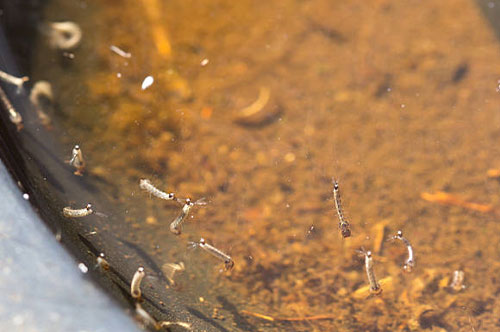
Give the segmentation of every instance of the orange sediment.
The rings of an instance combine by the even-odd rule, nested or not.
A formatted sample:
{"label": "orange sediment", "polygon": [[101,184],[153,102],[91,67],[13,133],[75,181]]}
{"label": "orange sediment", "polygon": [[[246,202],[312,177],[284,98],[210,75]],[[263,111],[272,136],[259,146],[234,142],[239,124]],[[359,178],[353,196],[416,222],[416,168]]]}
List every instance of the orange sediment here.
{"label": "orange sediment", "polygon": [[421,198],[427,201],[432,202],[438,203],[443,205],[447,205],[460,206],[472,210],[486,213],[493,211],[493,206],[488,204],[484,204],[469,202],[455,196],[451,194],[439,191],[433,194],[425,192],[421,194]]}
{"label": "orange sediment", "polygon": [[295,322],[305,321],[318,320],[331,320],[336,318],[332,315],[318,315],[302,317],[273,317],[245,310],[242,310],[241,313],[244,314],[263,319],[268,321]]}

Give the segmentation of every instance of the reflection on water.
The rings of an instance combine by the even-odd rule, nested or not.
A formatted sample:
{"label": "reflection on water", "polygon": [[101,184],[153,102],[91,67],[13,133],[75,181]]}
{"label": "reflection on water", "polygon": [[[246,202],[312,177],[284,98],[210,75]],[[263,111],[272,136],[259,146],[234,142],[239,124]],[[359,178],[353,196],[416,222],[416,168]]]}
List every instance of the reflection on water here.
{"label": "reflection on water", "polygon": [[[110,227],[126,246],[133,246],[160,276],[163,264],[184,262],[185,268],[165,290],[182,299],[192,316],[212,316],[214,329],[242,330],[343,331],[498,329],[497,276],[500,272],[499,183],[487,178],[486,171],[500,164],[498,141],[500,134],[496,81],[500,78],[499,44],[475,4],[463,0],[451,7],[445,2],[376,2],[286,1],[131,1],[82,2],[54,1],[46,10],[47,21],[73,20],[83,28],[83,39],[73,58],[54,53],[41,38],[33,78],[52,81],[59,106],[55,116],[65,127],[59,134],[68,151],[78,143],[86,154],[86,176],[95,180],[102,194],[115,203],[102,213],[124,215],[123,219],[110,218]],[[169,225],[180,212],[180,205],[151,197],[138,187],[141,178],[150,179],[162,190],[195,200],[205,197],[207,206],[193,208],[178,237],[169,231]],[[233,257],[234,269],[224,272],[224,265],[205,252],[187,250],[187,242],[202,238]],[[345,212],[352,228],[352,237],[341,238],[332,194],[332,177],[339,179]],[[360,289],[367,285],[364,260],[356,251],[362,247],[372,251],[374,268],[384,291],[376,297]],[[384,241],[401,229],[414,248],[416,264],[411,274],[402,269],[408,253],[405,244]],[[455,271],[463,271],[465,288],[449,289]],[[491,204],[489,211],[471,210],[469,203]],[[421,199],[440,191],[454,199]],[[140,88],[147,76],[154,77],[148,88]]]}

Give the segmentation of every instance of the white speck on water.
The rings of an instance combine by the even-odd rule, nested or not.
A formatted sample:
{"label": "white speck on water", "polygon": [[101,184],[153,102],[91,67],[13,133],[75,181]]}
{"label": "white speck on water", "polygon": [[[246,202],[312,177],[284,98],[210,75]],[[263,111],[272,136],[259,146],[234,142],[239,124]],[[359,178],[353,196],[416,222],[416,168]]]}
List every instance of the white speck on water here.
{"label": "white speck on water", "polygon": [[28,193],[24,193],[23,195],[23,199],[28,200],[30,199],[28,198],[30,198]]}
{"label": "white speck on water", "polygon": [[78,267],[83,274],[84,272],[84,274],[88,272],[88,268],[84,263],[80,263],[79,262]]}
{"label": "white speck on water", "polygon": [[144,90],[148,88],[153,84],[154,80],[155,79],[151,76],[147,76],[142,83],[142,87],[141,85],[142,90]]}
{"label": "white speck on water", "polygon": [[405,104],[401,104],[401,108],[405,108],[407,106]]}
{"label": "white speck on water", "polygon": [[389,86],[387,89],[387,92],[391,92],[392,90]]}
{"label": "white speck on water", "polygon": [[117,75],[117,78],[121,78],[122,76],[122,74],[121,73],[117,73],[116,77]]}
{"label": "white speck on water", "polygon": [[15,326],[19,326],[23,325],[24,321],[24,317],[22,315],[18,314],[19,315],[15,315],[12,319],[12,321]]}
{"label": "white speck on water", "polygon": [[202,60],[200,64],[201,66],[205,66],[209,63],[209,59],[206,58]]}

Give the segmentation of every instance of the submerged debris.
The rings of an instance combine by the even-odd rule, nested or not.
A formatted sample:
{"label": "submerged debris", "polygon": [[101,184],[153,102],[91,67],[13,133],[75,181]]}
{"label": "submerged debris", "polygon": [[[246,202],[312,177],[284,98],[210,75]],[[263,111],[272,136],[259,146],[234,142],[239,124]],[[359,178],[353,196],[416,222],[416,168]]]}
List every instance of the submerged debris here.
{"label": "submerged debris", "polygon": [[173,287],[176,285],[174,278],[174,277],[177,272],[181,272],[185,270],[185,266],[183,262],[178,263],[180,264],[174,263],[166,263],[162,266],[162,270],[165,276]]}

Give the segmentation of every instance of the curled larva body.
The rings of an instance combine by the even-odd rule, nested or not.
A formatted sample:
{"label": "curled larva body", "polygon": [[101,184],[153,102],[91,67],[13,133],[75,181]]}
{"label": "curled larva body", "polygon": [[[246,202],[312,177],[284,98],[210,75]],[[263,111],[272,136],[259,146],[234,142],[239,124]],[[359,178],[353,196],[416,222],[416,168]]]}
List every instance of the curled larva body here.
{"label": "curled larva body", "polygon": [[141,179],[139,184],[140,188],[144,190],[150,194],[150,195],[166,200],[174,200],[175,198],[175,194],[173,193],[167,193],[160,190],[153,185],[150,180],[146,179]]}
{"label": "curled larva body", "polygon": [[82,35],[82,31],[78,24],[68,21],[66,22],[55,22],[49,24],[49,35],[50,43],[52,47],[62,51],[68,51],[73,49],[77,47],[81,41]]}
{"label": "curled larva body", "polygon": [[391,240],[395,240],[396,239],[401,241],[407,247],[408,253],[408,257],[404,264],[403,269],[407,272],[412,272],[413,268],[415,267],[415,263],[413,247],[412,248],[411,244],[408,239],[404,237],[402,232],[403,231],[399,230],[396,235],[391,238]]}
{"label": "curled larva body", "polygon": [[70,207],[64,207],[63,210],[63,214],[65,217],[74,218],[78,218],[87,216],[94,213],[92,209],[92,205],[91,204],[87,204],[86,208],[80,209],[73,209]]}
{"label": "curled larva body", "polygon": [[51,120],[45,108],[53,103],[53,94],[52,87],[50,83],[46,81],[37,81],[34,85],[30,93],[30,100],[34,107],[40,121],[45,127],[50,128]]}
{"label": "curled larva body", "polygon": [[143,267],[139,267],[137,271],[135,273],[132,279],[131,284],[131,293],[132,297],[137,299],[141,298],[141,292],[140,287],[142,280],[145,276],[145,272]]}

